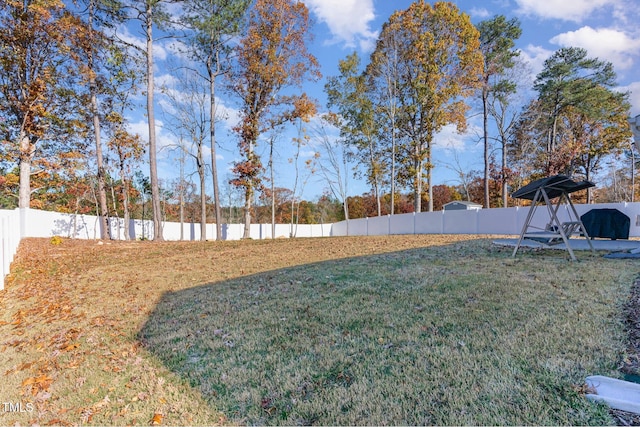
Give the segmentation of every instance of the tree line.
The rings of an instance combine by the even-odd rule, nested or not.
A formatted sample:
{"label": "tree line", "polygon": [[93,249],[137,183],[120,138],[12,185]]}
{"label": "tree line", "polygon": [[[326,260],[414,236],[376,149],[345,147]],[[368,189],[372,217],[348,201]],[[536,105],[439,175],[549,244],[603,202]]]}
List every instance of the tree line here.
{"label": "tree line", "polygon": [[[429,212],[434,209],[432,172],[434,168],[433,147],[438,134],[446,125],[453,125],[461,132],[466,130],[469,110],[479,111],[482,117],[481,142],[483,147],[482,196],[474,200],[468,186],[474,175],[457,164],[453,168],[458,175],[464,199],[476,201],[486,207],[508,207],[509,188],[516,189],[530,181],[547,175],[564,174],[580,179],[592,179],[611,155],[634,156],[629,125],[629,94],[616,91],[616,77],[612,64],[595,58],[589,58],[586,50],[574,47],[563,48],[551,55],[531,86],[527,85],[527,72],[514,43],[521,35],[519,20],[496,16],[475,26],[452,3],[428,3],[417,1],[406,10],[396,12],[383,27],[376,47],[365,67],[356,52],[339,62],[339,76],[330,77],[326,86],[330,107],[337,113],[328,119],[340,129],[340,135],[348,153],[359,163],[377,201],[377,214],[382,214],[381,194],[390,192],[389,210],[393,213],[396,189],[412,189],[415,212],[421,212],[424,193]],[[523,105],[523,94],[529,93],[530,100]]]}
{"label": "tree line", "polygon": [[[309,12],[304,3],[292,0],[138,0],[126,2],[115,0],[7,0],[0,7],[0,130],[2,137],[0,157],[0,200],[4,207],[52,206],[58,210],[95,212],[101,217],[103,238],[109,238],[107,219],[115,213],[122,218],[152,216],[155,240],[163,240],[162,220],[198,218],[204,240],[207,220],[219,227],[224,221],[243,220],[247,238],[250,222],[333,222],[340,219],[438,209],[449,200],[473,200],[487,207],[507,206],[509,190],[541,176],[561,173],[590,180],[613,155],[630,157],[630,170],[618,168],[611,181],[617,190],[630,175],[632,199],[635,160],[628,121],[630,94],[615,91],[616,76],[612,65],[573,47],[559,49],[549,58],[531,86],[514,44],[521,34],[519,21],[499,15],[475,25],[454,3],[416,1],[405,10],[396,11],[383,26],[374,50],[367,59],[353,53],[339,62],[339,74],[326,78],[326,110],[303,91],[303,84],[321,79],[318,61],[307,49],[312,37]],[[471,110],[482,113],[483,170],[471,172],[455,164],[460,181],[456,186],[433,185],[433,149],[439,134],[447,125],[465,133]],[[162,94],[179,155],[180,179],[171,185],[158,179],[155,94]],[[240,158],[222,186],[216,164],[220,93],[236,102],[238,120],[233,130]],[[178,41],[188,64],[175,68],[178,85],[155,88],[154,44],[168,37]],[[284,128],[296,128],[293,189],[276,188],[274,180],[274,149]],[[141,92],[145,97],[148,141],[131,132],[127,119]],[[329,192],[311,203],[298,197],[311,174],[324,178]],[[348,192],[353,174],[367,180],[371,193],[355,197]],[[312,140],[321,155],[298,166],[301,148]],[[194,162],[196,185],[186,180],[186,160]],[[136,28],[143,44],[122,35],[124,28]],[[241,194],[241,200],[225,203],[220,186],[227,187],[226,195]],[[135,174],[145,155],[148,159],[149,175]],[[212,198],[205,193],[207,173],[211,176]]]}

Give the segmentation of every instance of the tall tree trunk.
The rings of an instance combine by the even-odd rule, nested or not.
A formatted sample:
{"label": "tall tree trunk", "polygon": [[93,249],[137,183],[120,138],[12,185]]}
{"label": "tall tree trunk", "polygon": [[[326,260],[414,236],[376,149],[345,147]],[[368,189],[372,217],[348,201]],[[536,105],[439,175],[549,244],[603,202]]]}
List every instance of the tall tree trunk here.
{"label": "tall tree trunk", "polygon": [[180,162],[180,170],[179,205],[180,233],[180,240],[183,241],[184,239],[184,206],[185,202],[184,200],[185,186],[184,173],[185,153],[183,149],[181,149]]}
{"label": "tall tree trunk", "polygon": [[395,210],[395,179],[396,171],[395,173],[396,166],[395,161],[396,163],[396,151],[395,128],[395,122],[396,121],[392,120],[392,148],[391,171],[391,187],[390,214],[394,216]]}
{"label": "tall tree trunk", "polygon": [[123,203],[123,212],[124,228],[125,240],[131,240],[130,233],[130,226],[129,197],[129,191],[128,182],[126,179],[126,177],[124,165],[121,165],[120,173],[120,177],[122,182],[122,193]]}
{"label": "tall tree trunk", "polygon": [[378,176],[378,169],[376,165],[377,160],[373,148],[373,143],[371,140],[368,146],[369,149],[370,161],[373,172],[373,184],[376,201],[377,211],[377,216],[381,216],[381,205],[380,188]]}
{"label": "tall tree trunk", "polygon": [[348,167],[347,169],[348,164],[346,156],[344,152],[344,148],[343,147],[342,157],[343,165],[345,173],[344,181],[343,181],[339,174],[339,178],[341,181],[341,187],[343,182],[344,182],[343,202],[343,209],[345,217],[347,224],[347,235],[349,235],[349,219],[348,196]]}
{"label": "tall tree trunk", "polygon": [[634,146],[632,142],[631,145],[631,196],[631,200],[629,200],[633,203],[635,199],[635,159]]}
{"label": "tall tree trunk", "polygon": [[295,177],[293,187],[291,203],[290,216],[291,214],[290,223],[290,232],[289,237],[291,238],[295,237],[294,232],[294,211],[296,196],[299,172],[298,167],[298,161],[300,150],[300,145],[301,143],[299,137],[297,140],[297,150],[294,156],[295,162],[294,161],[295,169]]}
{"label": "tall tree trunk", "polygon": [[116,239],[120,240],[120,224],[119,217],[117,209],[117,200],[113,183],[110,184],[113,184],[109,186],[110,191],[112,198],[112,203],[114,215],[116,219],[117,229],[117,236],[112,236],[111,231],[110,229],[109,234],[110,235],[112,239]]}
{"label": "tall tree trunk", "polygon": [[273,150],[274,142],[273,138],[270,142],[269,165],[270,172],[271,188],[271,221],[272,239],[276,239],[275,232],[275,187],[274,178],[273,155]]}
{"label": "tall tree trunk", "polygon": [[[587,155],[587,164],[585,168],[585,178],[588,182],[591,178],[591,156]],[[587,191],[586,204],[591,204],[592,202],[592,193],[591,188],[588,188]],[[614,174],[615,176],[615,172],[614,170]]]}
{"label": "tall tree trunk", "polygon": [[375,186],[375,190],[376,196],[375,194],[377,206],[377,216],[381,216],[381,205],[380,186],[378,181],[376,177]]}
{"label": "tall tree trunk", "polygon": [[111,238],[108,217],[105,177],[105,172],[100,132],[100,120],[98,112],[97,99],[95,92],[95,79],[92,77],[90,84],[94,89],[92,89],[91,99],[93,119],[94,133],[96,148],[97,173],[98,191],[98,196],[100,208],[100,226],[101,230],[100,237],[102,239],[107,239]]}
{"label": "tall tree trunk", "polygon": [[433,191],[432,172],[432,168],[430,165],[427,170],[428,190],[428,212],[433,212],[434,205],[433,204]]}
{"label": "tall tree trunk", "polygon": [[[556,147],[556,143],[557,129],[558,117],[555,113],[553,117],[552,128],[548,131],[547,154],[547,174],[551,174],[551,158]],[[555,174],[558,171],[554,171]]]}
{"label": "tall tree trunk", "polygon": [[431,141],[427,145],[427,171],[428,193],[428,212],[433,212],[433,186],[432,173],[433,165],[432,167],[431,146]]}
{"label": "tall tree trunk", "polygon": [[31,169],[31,163],[34,153],[35,146],[31,143],[29,136],[22,129],[19,136],[20,146],[20,160],[19,165],[20,169],[19,186],[19,208],[30,208],[31,187],[30,185]]}
{"label": "tall tree trunk", "polygon": [[[100,119],[98,110],[97,91],[93,50],[94,48],[93,43],[88,49],[88,62],[89,84],[91,103],[91,107],[93,118],[94,136],[96,148],[98,195],[100,210],[99,214],[100,218],[100,238],[104,240],[111,238],[108,220],[108,214],[106,190],[105,179],[105,173],[101,140]],[[90,41],[93,41],[93,22],[95,11],[95,0],[90,0],[89,5],[89,12],[88,23],[90,35]]]}
{"label": "tall tree trunk", "polygon": [[[254,184],[252,181],[247,183],[247,186],[245,190],[244,220],[244,229],[243,238],[248,240],[251,236],[250,232],[251,218],[251,210],[252,202],[254,191]],[[249,150],[247,158],[252,159],[253,157],[253,142],[249,142]]]}
{"label": "tall tree trunk", "polygon": [[423,163],[420,157],[420,151],[419,146],[416,142],[415,153],[414,166],[415,170],[414,175],[414,213],[420,213],[422,205],[421,203],[422,187],[422,173]]}
{"label": "tall tree trunk", "polygon": [[502,171],[501,177],[502,183],[502,207],[508,207],[508,189],[506,173],[507,169],[507,153],[506,138],[502,138],[502,159],[501,163],[502,163],[501,167]]}
{"label": "tall tree trunk", "polygon": [[210,59],[207,64],[210,86],[210,142],[212,177],[214,200],[214,211],[216,227],[216,240],[222,240],[222,216],[221,212],[219,188],[218,177],[216,148],[215,127],[215,78],[217,73],[213,71],[211,61]]}
{"label": "tall tree trunk", "polygon": [[203,159],[202,148],[202,144],[198,144],[197,162],[197,166],[199,178],[200,188],[200,205],[201,209],[200,213],[201,219],[200,223],[201,235],[200,240],[205,242],[206,238],[206,204],[205,181],[205,168]]}
{"label": "tall tree trunk", "polygon": [[484,174],[483,178],[484,194],[484,202],[485,208],[490,208],[489,185],[489,148],[488,125],[488,82],[485,82],[485,85],[482,90],[483,118],[483,135],[484,147],[483,151],[484,157]]}
{"label": "tall tree trunk", "polygon": [[251,207],[253,195],[253,188],[246,188],[245,195],[244,218],[244,226],[243,239],[248,239],[252,236],[250,234],[251,216]]}
{"label": "tall tree trunk", "polygon": [[157,168],[156,136],[155,127],[154,104],[154,74],[153,67],[154,63],[153,56],[153,3],[147,0],[147,7],[146,12],[147,16],[146,27],[147,44],[146,48],[147,60],[147,106],[149,137],[150,180],[151,189],[154,232],[154,241],[163,241],[162,216]]}

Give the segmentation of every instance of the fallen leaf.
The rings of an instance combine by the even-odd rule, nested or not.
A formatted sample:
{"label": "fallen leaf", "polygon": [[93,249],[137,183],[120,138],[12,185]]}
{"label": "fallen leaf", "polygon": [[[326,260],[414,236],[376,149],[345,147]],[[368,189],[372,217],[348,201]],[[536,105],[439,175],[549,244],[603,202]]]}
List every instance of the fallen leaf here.
{"label": "fallen leaf", "polygon": [[28,363],[23,363],[16,368],[17,371],[20,371],[28,369],[32,367],[35,363],[36,362],[26,362]]}
{"label": "fallen leaf", "polygon": [[90,422],[94,414],[91,408],[84,408],[81,412],[81,418],[84,423],[86,423]]}
{"label": "fallen leaf", "polygon": [[106,395],[103,399],[95,404],[94,405],[93,407],[99,409],[109,404],[110,403],[110,399],[108,395]]}
{"label": "fallen leaf", "polygon": [[29,385],[39,384],[43,386],[45,389],[44,385],[48,385],[47,386],[51,383],[53,379],[45,374],[42,375],[37,377],[33,377],[25,379],[22,383],[22,387]]}
{"label": "fallen leaf", "polygon": [[64,351],[70,351],[75,349],[79,347],[81,345],[78,343],[73,343],[68,345],[63,348]]}
{"label": "fallen leaf", "polygon": [[152,426],[157,425],[161,425],[163,420],[163,415],[159,413],[156,413],[152,418],[150,422],[150,423]]}
{"label": "fallen leaf", "polygon": [[72,424],[68,422],[58,419],[53,419],[44,424],[46,426],[71,426]]}
{"label": "fallen leaf", "polygon": [[41,403],[51,398],[52,394],[46,391],[42,391],[38,393],[35,398],[36,400],[36,402]]}

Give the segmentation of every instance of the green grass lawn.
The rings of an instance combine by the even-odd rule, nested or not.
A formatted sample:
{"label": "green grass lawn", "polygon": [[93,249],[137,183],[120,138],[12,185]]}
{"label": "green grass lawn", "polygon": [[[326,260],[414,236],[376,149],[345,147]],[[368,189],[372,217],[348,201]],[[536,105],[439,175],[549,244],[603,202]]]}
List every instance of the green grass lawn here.
{"label": "green grass lawn", "polygon": [[[67,286],[87,289],[81,301],[73,296],[76,305],[86,304],[87,319],[105,318],[109,326],[109,298],[122,298],[126,289],[130,303],[111,306],[113,327],[79,334],[74,352],[90,346],[89,338],[109,343],[112,355],[113,348],[136,347],[136,358],[124,358],[119,379],[92,381],[90,365],[104,352],[85,353],[78,373],[60,371],[47,391],[58,399],[47,407],[51,417],[71,423],[148,423],[155,413],[163,413],[165,424],[179,424],[189,420],[180,411],[201,411],[190,423],[309,425],[603,425],[613,423],[606,407],[588,402],[581,393],[585,376],[597,374],[615,376],[627,345],[621,310],[639,270],[634,260],[609,260],[578,252],[578,262],[568,262],[566,252],[526,251],[511,259],[511,250],[494,247],[488,238],[444,243],[426,237],[307,239],[268,242],[142,245],[125,248],[130,257],[123,256],[117,245],[101,253],[101,261],[57,260],[61,264],[86,261]],[[98,389],[90,402],[103,402],[105,394],[110,398],[89,420],[71,395],[92,387]],[[131,379],[152,368],[154,378],[162,378],[162,390]],[[130,404],[139,418],[114,415]],[[71,386],[80,374],[91,385]],[[0,341],[0,349],[6,353],[15,348]],[[58,408],[76,405],[79,408],[61,413]],[[105,333],[121,333],[116,342]],[[134,384],[130,397],[125,385]]]}
{"label": "green grass lawn", "polygon": [[166,294],[139,334],[144,346],[197,389],[233,421],[250,424],[338,424],[342,425],[491,424],[607,424],[607,411],[586,402],[576,391],[587,374],[614,374],[625,341],[617,313],[632,281],[628,271],[619,271],[621,265],[593,257],[576,264],[565,261],[563,253],[524,255],[513,261],[507,251],[494,250],[485,241],[323,262],[268,272]]}

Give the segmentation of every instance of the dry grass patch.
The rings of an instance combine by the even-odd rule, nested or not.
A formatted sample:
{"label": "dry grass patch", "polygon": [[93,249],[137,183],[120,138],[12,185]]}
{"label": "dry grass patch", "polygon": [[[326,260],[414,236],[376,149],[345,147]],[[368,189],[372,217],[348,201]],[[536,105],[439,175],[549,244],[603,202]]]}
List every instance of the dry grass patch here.
{"label": "dry grass patch", "polygon": [[611,424],[607,409],[585,402],[577,388],[588,374],[615,375],[626,344],[620,311],[637,271],[632,260],[606,260],[581,253],[577,265],[558,252],[525,253],[512,260],[509,250],[492,247],[488,239],[472,240],[474,236],[390,236],[380,237],[193,243],[117,243],[98,245],[92,242],[66,240],[56,247],[47,240],[26,239],[21,246],[7,289],[0,296],[2,401],[34,405],[34,412],[0,412],[0,424],[218,424]]}

